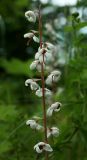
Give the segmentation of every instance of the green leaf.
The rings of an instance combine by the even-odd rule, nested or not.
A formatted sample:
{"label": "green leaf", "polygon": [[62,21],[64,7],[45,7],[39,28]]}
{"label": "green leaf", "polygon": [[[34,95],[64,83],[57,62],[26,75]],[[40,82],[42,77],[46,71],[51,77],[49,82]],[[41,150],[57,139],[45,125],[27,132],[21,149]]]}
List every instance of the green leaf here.
{"label": "green leaf", "polygon": [[15,75],[21,75],[32,76],[33,72],[29,69],[29,65],[31,64],[32,60],[26,61],[28,62],[24,62],[22,61],[17,59],[13,59],[9,61],[1,59],[0,62],[0,66],[4,68],[8,74],[9,73]]}
{"label": "green leaf", "polygon": [[[87,22],[80,22],[80,23],[75,25],[75,30],[78,30],[86,26],[87,26]],[[73,27],[71,26],[65,26],[64,29],[65,32],[72,32],[73,31]]]}

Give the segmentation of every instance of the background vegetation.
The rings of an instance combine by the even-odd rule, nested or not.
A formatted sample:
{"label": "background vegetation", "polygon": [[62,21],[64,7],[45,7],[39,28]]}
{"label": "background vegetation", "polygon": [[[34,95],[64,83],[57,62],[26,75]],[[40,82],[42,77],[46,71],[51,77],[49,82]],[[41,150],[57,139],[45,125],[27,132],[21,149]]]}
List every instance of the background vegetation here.
{"label": "background vegetation", "polygon": [[[25,123],[26,119],[31,118],[34,114],[40,116],[42,115],[41,110],[41,101],[32,93],[30,89],[25,87],[24,84],[25,80],[30,77],[38,76],[38,74],[30,71],[29,66],[31,62],[38,47],[37,44],[33,43],[29,46],[26,46],[26,40],[24,40],[23,36],[27,31],[36,27],[37,28],[38,23],[34,27],[27,22],[24,16],[24,12],[29,9],[32,10],[38,8],[39,1],[25,0],[1,0],[0,3],[0,78],[0,143],[0,160],[31,160],[35,159],[36,155],[33,149],[34,144],[38,142],[42,138],[40,134],[32,132],[32,130],[26,127]],[[87,40],[87,27],[83,32],[83,28],[87,26],[87,0],[81,0],[74,6],[65,6],[63,7],[53,6],[50,2],[46,4],[42,4],[43,26],[43,40],[49,41],[58,46],[58,67],[62,72],[62,76],[61,80],[58,84],[58,90],[54,96],[54,100],[59,100],[63,103],[63,107],[59,114],[51,120],[52,123],[56,122],[61,131],[60,135],[54,142],[54,154],[50,155],[50,159],[57,160],[59,159],[64,160],[67,158],[67,160],[87,160],[87,106]],[[49,30],[47,30],[46,23],[51,24],[53,32],[49,34]],[[41,159],[44,157],[40,157]]]}

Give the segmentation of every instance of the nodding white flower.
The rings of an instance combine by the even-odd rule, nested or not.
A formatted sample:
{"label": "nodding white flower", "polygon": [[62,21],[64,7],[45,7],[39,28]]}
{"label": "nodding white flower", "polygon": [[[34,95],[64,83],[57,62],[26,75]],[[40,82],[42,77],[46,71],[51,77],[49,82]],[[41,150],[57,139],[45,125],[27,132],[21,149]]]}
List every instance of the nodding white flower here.
{"label": "nodding white flower", "polygon": [[47,85],[53,85],[51,84],[56,82],[60,79],[61,73],[59,70],[54,70],[56,71],[51,72],[51,74],[47,77],[46,82]]}
{"label": "nodding white flower", "polygon": [[[47,97],[52,96],[52,93],[49,89],[45,88],[44,89],[45,93],[45,97]],[[42,97],[42,88],[39,88],[36,92],[36,94],[38,97]]]}
{"label": "nodding white flower", "polygon": [[53,150],[49,144],[42,142],[37,143],[34,147],[34,151],[35,149],[37,153],[42,153],[43,151],[52,152]]}
{"label": "nodding white flower", "polygon": [[34,41],[38,43],[39,43],[39,41],[38,37],[35,36],[35,32],[32,31],[32,32],[24,34],[24,38],[29,38],[31,41],[32,37]]}
{"label": "nodding white flower", "polygon": [[52,55],[50,51],[45,48],[40,48],[42,49],[39,48],[37,53],[35,55],[35,59],[40,61],[40,63],[44,62],[45,63],[49,61],[52,57]]}
{"label": "nodding white flower", "polygon": [[25,12],[25,17],[26,17],[28,21],[33,22],[35,23],[36,21],[36,16],[34,12],[30,10]]}
{"label": "nodding white flower", "polygon": [[59,134],[59,128],[55,127],[51,127],[53,128],[48,128],[47,131],[47,138],[49,138],[51,136],[57,137]]}
{"label": "nodding white flower", "polygon": [[[40,64],[39,60],[36,60],[32,62],[30,66],[31,71],[32,70],[37,69],[40,73],[41,71],[41,62]],[[45,64],[43,64],[44,70],[45,68]]]}
{"label": "nodding white flower", "polygon": [[47,61],[46,60],[45,54],[46,52],[45,48],[43,48],[39,49],[39,50],[35,55],[35,59],[40,61],[40,63]]}
{"label": "nodding white flower", "polygon": [[42,126],[38,124],[35,120],[27,120],[26,123],[26,125],[30,126],[30,128],[38,130],[42,130],[44,128]]}
{"label": "nodding white flower", "polygon": [[53,112],[58,112],[60,109],[62,105],[60,102],[56,102],[52,104],[51,107],[48,108],[47,112],[47,116],[52,116]]}
{"label": "nodding white flower", "polygon": [[25,86],[31,85],[30,86],[31,90],[35,90],[36,91],[39,87],[40,89],[39,85],[34,81],[37,81],[37,79],[27,79],[25,82]]}

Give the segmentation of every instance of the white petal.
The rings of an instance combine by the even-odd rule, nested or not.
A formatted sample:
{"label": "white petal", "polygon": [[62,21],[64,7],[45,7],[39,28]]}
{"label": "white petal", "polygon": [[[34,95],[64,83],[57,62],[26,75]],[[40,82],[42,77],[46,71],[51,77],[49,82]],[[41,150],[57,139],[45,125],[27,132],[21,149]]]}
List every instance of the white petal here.
{"label": "white petal", "polygon": [[33,82],[35,81],[31,82],[31,86],[30,84],[31,90],[37,90],[39,87],[39,85],[35,82]]}
{"label": "white petal", "polygon": [[60,75],[53,75],[53,82],[58,82],[59,79],[60,81]]}
{"label": "white petal", "polygon": [[53,150],[49,144],[45,144],[44,149],[45,151],[52,152]]}
{"label": "white petal", "polygon": [[44,54],[46,51],[46,49],[44,48],[40,48],[39,51],[40,55]]}
{"label": "white petal", "polygon": [[27,86],[34,80],[31,79],[27,79],[25,82],[25,86]]}
{"label": "white petal", "polygon": [[56,137],[59,135],[59,129],[55,127],[50,128],[52,129],[52,135]]}
{"label": "white petal", "polygon": [[53,110],[53,111],[57,112],[61,109],[59,108],[63,105],[59,102],[56,102],[52,104],[51,107]]}
{"label": "white petal", "polygon": [[45,97],[50,96],[52,96],[52,93],[49,89],[45,88]]}
{"label": "white petal", "polygon": [[35,55],[35,59],[38,60],[40,55],[40,53],[38,51]]}
{"label": "white petal", "polygon": [[33,61],[30,66],[30,69],[33,70],[35,69],[38,63],[37,59],[36,61]]}
{"label": "white petal", "polygon": [[48,85],[52,85],[52,75],[49,75],[46,80],[46,84]]}
{"label": "white petal", "polygon": [[45,63],[46,62],[46,58],[45,54],[43,59],[43,55],[40,55],[39,58],[40,63],[44,63],[43,62]]}
{"label": "white petal", "polygon": [[59,70],[55,70],[51,72],[51,74],[56,75],[61,75],[61,72]]}
{"label": "white petal", "polygon": [[40,63],[44,62],[43,61],[43,55],[40,55],[39,58]]}
{"label": "white petal", "polygon": [[26,33],[25,35],[24,33],[24,38],[31,38],[35,35],[32,33]]}
{"label": "white petal", "polygon": [[48,42],[46,42],[47,48],[51,50],[54,50],[55,46],[52,44]]}
{"label": "white petal", "polygon": [[36,149],[37,154],[38,153],[42,153],[43,150],[38,147]]}
{"label": "white petal", "polygon": [[[39,73],[40,71],[41,73],[41,64],[39,62],[36,67]],[[44,63],[43,65],[44,71],[46,67]]]}
{"label": "white petal", "polygon": [[25,16],[28,20],[28,21],[32,22],[36,22],[36,16],[34,12],[32,11],[27,11],[26,13],[25,11]]}
{"label": "white petal", "polygon": [[43,128],[41,125],[37,124],[36,130],[42,130]]}
{"label": "white petal", "polygon": [[37,153],[42,153],[43,150],[40,149],[38,145],[38,144],[34,146],[34,151],[35,149]]}
{"label": "white petal", "polygon": [[52,61],[53,58],[52,53],[47,51],[45,55],[46,55],[46,60],[48,61]]}
{"label": "white petal", "polygon": [[47,116],[50,116],[48,117],[52,116],[53,110],[50,106],[47,110]]}
{"label": "white petal", "polygon": [[60,108],[56,109],[53,110],[56,112],[60,111]]}
{"label": "white petal", "polygon": [[43,146],[46,144],[44,142],[40,142],[38,143],[34,146],[34,151],[35,149],[37,153],[42,153],[43,149],[44,148],[41,149],[38,147]]}
{"label": "white petal", "polygon": [[27,120],[26,123],[26,125],[35,124],[36,124],[35,120]]}
{"label": "white petal", "polygon": [[[50,96],[52,96],[52,92],[46,88],[44,89],[45,91],[45,97]],[[36,91],[36,95],[39,97],[42,97],[42,88],[41,88]]]}
{"label": "white petal", "polygon": [[42,89],[40,87],[36,92],[36,94],[38,97],[42,97]]}
{"label": "white petal", "polygon": [[47,131],[47,137],[48,139],[51,135],[51,133],[48,129]]}
{"label": "white petal", "polygon": [[51,107],[51,108],[56,109],[59,107],[57,106],[61,104],[58,102],[56,102],[52,104]]}
{"label": "white petal", "polygon": [[39,41],[38,37],[34,36],[33,35],[33,40],[38,43],[39,43]]}
{"label": "white petal", "polygon": [[28,120],[27,122],[26,120],[26,125],[29,125],[32,129],[36,129],[37,125],[36,121],[34,120]]}
{"label": "white petal", "polygon": [[41,72],[41,65],[42,64],[38,63],[36,69],[39,71],[37,72]]}

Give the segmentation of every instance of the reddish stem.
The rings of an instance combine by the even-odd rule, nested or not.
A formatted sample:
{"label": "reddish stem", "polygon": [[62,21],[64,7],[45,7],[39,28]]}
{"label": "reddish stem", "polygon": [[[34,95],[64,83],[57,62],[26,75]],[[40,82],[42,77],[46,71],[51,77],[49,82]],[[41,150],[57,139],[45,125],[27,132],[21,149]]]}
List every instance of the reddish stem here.
{"label": "reddish stem", "polygon": [[[42,97],[43,111],[43,118],[44,130],[44,134],[45,142],[48,143],[47,136],[47,124],[46,111],[45,97],[45,86],[44,73],[44,53],[43,56],[43,62],[41,64],[41,74],[42,88]],[[40,9],[40,5],[39,7],[39,28],[40,42],[40,48],[42,48],[42,23]],[[46,154],[45,155],[45,159],[48,160],[48,154],[49,153],[45,152]]]}

